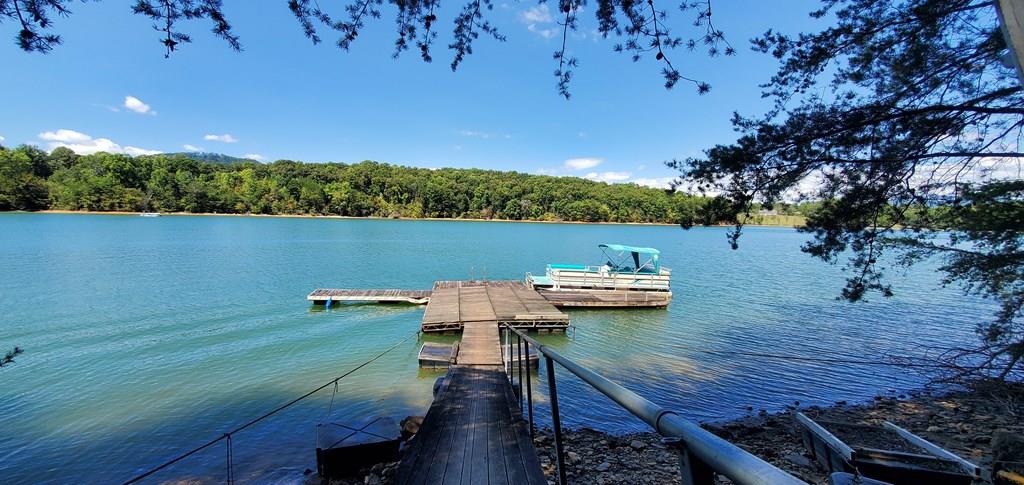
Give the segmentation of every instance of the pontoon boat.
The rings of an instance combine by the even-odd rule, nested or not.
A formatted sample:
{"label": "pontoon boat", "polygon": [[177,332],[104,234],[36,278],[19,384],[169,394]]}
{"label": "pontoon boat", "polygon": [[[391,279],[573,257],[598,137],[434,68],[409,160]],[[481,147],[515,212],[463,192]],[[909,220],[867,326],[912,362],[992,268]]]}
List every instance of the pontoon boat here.
{"label": "pontoon boat", "polygon": [[538,289],[571,291],[585,289],[626,290],[670,292],[670,269],[661,267],[659,257],[660,253],[657,249],[616,244],[600,244],[599,247],[605,255],[606,262],[599,266],[592,266],[572,264],[548,264],[544,276],[537,276],[527,273],[527,283]]}

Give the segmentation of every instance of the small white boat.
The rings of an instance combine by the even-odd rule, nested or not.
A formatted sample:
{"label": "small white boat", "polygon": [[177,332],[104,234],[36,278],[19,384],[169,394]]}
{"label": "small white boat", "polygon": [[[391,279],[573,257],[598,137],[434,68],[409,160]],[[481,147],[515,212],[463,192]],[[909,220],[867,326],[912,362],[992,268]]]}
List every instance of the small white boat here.
{"label": "small white boat", "polygon": [[158,212],[143,212],[139,214],[142,217],[159,217],[162,215]]}

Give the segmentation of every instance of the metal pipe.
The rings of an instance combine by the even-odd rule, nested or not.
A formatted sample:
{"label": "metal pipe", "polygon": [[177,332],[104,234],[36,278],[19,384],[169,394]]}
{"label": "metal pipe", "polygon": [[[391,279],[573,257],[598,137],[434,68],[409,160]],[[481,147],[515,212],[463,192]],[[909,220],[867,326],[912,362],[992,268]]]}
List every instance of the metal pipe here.
{"label": "metal pipe", "polygon": [[511,370],[510,366],[511,354],[510,356],[511,348],[510,341],[511,335],[509,327],[504,327],[505,341],[502,347],[502,353],[503,365],[505,369],[506,375],[511,383]]}
{"label": "metal pipe", "polygon": [[[697,424],[655,404],[622,386],[562,356],[555,351],[516,330],[511,330],[536,347],[537,351],[544,355],[548,366],[548,373],[552,394],[551,398],[553,415],[557,420],[557,405],[554,390],[552,361],[558,362],[563,367],[651,426],[662,436],[680,438],[689,452],[719,473],[740,485],[783,484],[806,484],[800,480],[702,428]],[[556,424],[556,439],[560,431]]]}
{"label": "metal pipe", "polygon": [[[511,365],[513,365],[516,373],[516,380],[513,381],[513,391],[516,391],[515,386],[518,386],[522,378],[521,367],[519,364],[518,353],[519,345],[521,341],[521,337],[517,334],[516,336],[517,340],[514,349],[510,341],[510,354],[513,360]],[[519,399],[520,411],[522,410],[522,400],[521,402],[522,395],[521,391],[517,393],[517,398]]]}
{"label": "metal pipe", "polygon": [[523,411],[524,398],[523,394],[524,386],[524,367],[523,344],[524,342],[521,338],[517,343],[517,348],[519,356],[519,361],[518,359],[519,367],[519,393],[520,415]]}
{"label": "metal pipe", "polygon": [[555,438],[556,461],[559,481],[559,485],[566,485],[567,481],[564,459],[563,445],[561,427],[556,388],[554,367],[552,357],[545,355],[549,388],[549,398],[551,405],[552,421],[554,430]]}
{"label": "metal pipe", "polygon": [[529,342],[526,342],[527,368],[527,376],[526,381],[528,410],[529,428],[531,439],[534,435],[534,421],[533,412],[532,389],[531,380],[532,382],[532,376],[530,370],[530,363]]}

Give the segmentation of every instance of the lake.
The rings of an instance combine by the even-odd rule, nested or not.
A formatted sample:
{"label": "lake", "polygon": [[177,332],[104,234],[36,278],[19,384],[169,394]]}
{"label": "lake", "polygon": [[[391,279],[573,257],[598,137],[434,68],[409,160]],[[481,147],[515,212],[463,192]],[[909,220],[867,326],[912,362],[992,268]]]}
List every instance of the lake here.
{"label": "lake", "polygon": [[[435,279],[522,279],[525,272],[541,273],[548,262],[601,263],[600,242],[659,247],[663,265],[672,269],[674,300],[668,309],[569,310],[576,334],[539,336],[549,346],[646,397],[694,420],[718,420],[745,415],[749,409],[779,410],[798,400],[803,405],[866,400],[878,394],[920,386],[926,378],[904,369],[878,365],[827,365],[812,359],[882,360],[886,355],[919,355],[923,344],[944,347],[972,340],[975,321],[990,318],[994,306],[940,285],[933,264],[893,275],[896,297],[855,304],[836,301],[844,280],[843,271],[799,252],[807,236],[786,228],[747,228],[736,252],[726,243],[726,229],[650,226],[226,217],[0,214],[0,351],[18,345],[26,350],[12,366],[0,369],[0,474],[6,483],[119,483],[337,377],[417,331],[423,307],[384,305],[341,305],[328,310],[313,308],[304,298],[315,287],[429,289]],[[235,476],[243,481],[289,483],[301,480],[303,470],[315,467],[315,435],[317,422],[356,423],[377,416],[422,415],[431,401],[431,386],[440,373],[417,369],[418,342],[414,336],[380,359],[341,381],[332,405],[331,387],[234,437]],[[647,427],[568,374],[558,371],[559,400],[564,425],[630,433]],[[223,479],[225,447],[219,443],[158,474],[155,481],[180,478]],[[541,422],[550,419],[541,394],[536,412]],[[783,354],[809,360],[756,357],[749,353]],[[425,337],[448,342],[455,337]]]}

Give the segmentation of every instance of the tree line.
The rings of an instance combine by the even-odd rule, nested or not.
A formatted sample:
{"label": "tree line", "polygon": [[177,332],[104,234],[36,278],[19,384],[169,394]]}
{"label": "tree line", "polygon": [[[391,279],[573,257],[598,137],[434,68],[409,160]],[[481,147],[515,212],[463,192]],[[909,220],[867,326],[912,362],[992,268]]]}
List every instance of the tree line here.
{"label": "tree line", "polygon": [[284,160],[268,164],[249,162],[228,164],[203,162],[181,155],[130,156],[105,152],[81,156],[62,146],[49,153],[29,145],[10,149],[0,148],[0,210],[30,210],[145,211],[246,214],[296,214],[423,218],[469,218],[555,221],[673,223],[687,225],[718,223],[725,206],[722,200],[629,184],[610,184],[572,177],[559,177],[477,169],[425,169],[367,161],[353,164],[335,163],[306,163]]}

